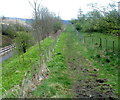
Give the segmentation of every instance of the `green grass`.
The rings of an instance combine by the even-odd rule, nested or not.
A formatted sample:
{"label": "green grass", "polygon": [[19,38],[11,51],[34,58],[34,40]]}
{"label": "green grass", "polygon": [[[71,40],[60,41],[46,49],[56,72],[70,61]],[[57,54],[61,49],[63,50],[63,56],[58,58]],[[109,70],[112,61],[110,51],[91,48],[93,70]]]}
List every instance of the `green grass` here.
{"label": "green grass", "polygon": [[[109,50],[107,51],[113,51],[113,40],[114,42],[114,51],[117,52],[118,50],[118,37],[106,34],[100,33],[91,33],[93,34],[87,33],[81,33],[85,39],[86,41],[86,46],[90,48],[91,48],[93,44],[94,47],[99,47],[100,41],[100,37],[102,41],[102,50],[104,50],[105,52],[106,48]],[[107,40],[107,48],[106,46],[106,39]],[[93,42],[92,44],[92,40],[93,38]]]}
{"label": "green grass", "polygon": [[[21,84],[22,81],[24,76],[25,72],[31,70],[32,66],[31,67],[30,58],[32,62],[32,64],[33,64],[37,62],[40,58],[39,53],[39,48],[37,43],[36,45],[30,48],[24,55],[24,61],[23,63],[22,55],[21,55],[17,57],[17,55],[4,62],[2,65],[2,90],[4,93],[4,89],[7,90],[8,90],[14,86],[15,85]],[[46,39],[42,41],[42,48],[43,50],[47,47],[51,45],[54,41],[54,40],[50,38],[46,38]],[[20,63],[19,61],[20,59]]]}
{"label": "green grass", "polygon": [[[106,83],[110,84],[115,90],[116,93],[118,94],[118,66],[118,41],[117,37],[112,36],[108,35],[106,35],[99,33],[94,33],[90,35],[89,33],[83,33],[81,34],[85,37],[86,43],[87,44],[83,44],[81,40],[80,43],[81,46],[80,49],[82,55],[91,60],[91,61],[96,67],[97,68],[99,69],[99,77],[101,78],[105,78],[109,80]],[[99,48],[99,40],[100,36],[102,39],[102,43],[103,49]],[[112,51],[112,41],[115,41],[115,52]],[[106,49],[106,44],[105,37],[108,41],[108,51],[104,50]],[[92,37],[94,40],[94,47],[92,47]],[[96,44],[97,42],[97,46]]]}
{"label": "green grass", "polygon": [[38,98],[36,97],[43,98],[69,98],[73,96],[71,91],[73,82],[74,79],[71,76],[71,74],[73,74],[67,66],[66,66],[64,53],[63,50],[65,42],[65,39],[67,35],[66,36],[67,29],[65,32],[60,35],[58,42],[56,45],[55,50],[53,54],[52,59],[47,65],[48,65],[48,68],[50,71],[48,78],[43,81],[37,88],[36,90],[32,92],[31,97]]}
{"label": "green grass", "polygon": [[[74,56],[76,57],[78,53],[76,53],[76,50],[81,55],[87,59],[98,69],[99,69],[98,73],[100,78],[104,78],[108,79],[107,83],[111,85],[116,91],[117,94],[118,86],[117,88],[118,80],[117,82],[118,75],[117,70],[118,72],[117,59],[117,55],[116,53],[112,53],[112,41],[114,40],[115,42],[115,49],[117,46],[117,38],[101,34],[96,34],[98,33],[93,34],[90,36],[87,34],[82,33],[86,38],[86,44],[84,44],[79,40],[80,36],[75,34],[75,30],[70,26],[68,25],[65,31],[61,34],[59,38],[52,56],[52,60],[47,64],[48,68],[50,71],[48,74],[48,78],[43,81],[42,82],[33,92],[29,93],[29,97],[36,98],[69,98],[73,97],[72,87],[76,79],[82,76],[75,75],[75,71],[71,71],[66,63],[66,57]],[[21,64],[19,64],[19,59],[18,57],[14,57],[3,63],[3,74],[2,72],[3,87],[7,90],[17,84],[20,84],[23,78],[25,71],[31,70],[31,65],[29,59],[31,59],[33,63],[37,62],[39,59],[39,50],[38,45],[34,45],[36,46],[32,47],[24,54],[25,62],[22,61],[22,56],[20,56],[21,62]],[[104,48],[105,48],[105,41],[101,43],[103,43],[103,49],[100,49],[96,43],[97,42],[99,42],[99,37],[104,38],[108,38],[111,42],[109,42],[109,47],[110,51],[106,52]],[[43,49],[47,47],[51,44],[52,44],[54,40],[47,38],[42,43],[42,49]],[[95,44],[94,48],[92,48],[91,43],[91,38],[94,38],[94,44]],[[70,47],[74,44],[74,48]],[[68,36],[70,36],[73,38],[68,38]],[[19,73],[15,72],[17,71],[21,71]],[[74,53],[73,53],[69,51],[74,51]],[[84,79],[86,77],[81,77]],[[79,61],[77,62],[75,63],[79,63]],[[76,59],[71,59],[74,60]]]}
{"label": "green grass", "polygon": [[[95,68],[99,69],[98,73],[98,77],[101,78],[105,78],[109,80],[106,83],[110,84],[116,91],[114,92],[118,93],[117,80],[118,76],[117,71],[117,61],[115,60],[117,56],[118,55],[114,54],[111,52],[106,53],[103,49],[99,49],[98,47],[92,48],[89,47],[91,46],[87,46],[80,41],[79,36],[78,37],[75,33],[75,30],[70,26],[68,26],[65,31],[65,32],[60,35],[59,40],[56,46],[52,60],[48,63],[48,67],[50,70],[50,72],[48,78],[41,83],[37,88],[36,90],[31,93],[30,94],[31,97],[40,98],[70,98],[74,96],[75,95],[72,90],[73,85],[76,79],[83,78],[84,81],[85,77],[81,77],[80,75],[75,74],[75,71],[71,71],[68,67],[69,65],[66,64],[66,57],[73,56],[77,57],[76,52],[77,51],[79,51],[79,54],[84,57],[90,61],[91,61],[92,65]],[[65,40],[67,39],[71,39],[67,37],[70,36],[72,37],[72,40]],[[106,62],[106,59],[110,59],[110,63]],[[73,60],[69,58],[68,58],[67,57],[68,61]],[[79,61],[75,60],[77,61],[72,61],[78,63],[79,63]],[[90,41],[91,37],[87,40]],[[73,34],[73,35],[71,34],[72,32]],[[117,41],[116,38],[115,41]],[[84,60],[82,63],[84,62],[85,64]],[[73,47],[71,46],[74,45]],[[75,54],[72,53],[74,52]],[[86,66],[88,66],[87,64]],[[97,42],[97,39],[96,40]],[[75,46],[76,45],[78,46]],[[71,51],[73,52],[70,52]]]}

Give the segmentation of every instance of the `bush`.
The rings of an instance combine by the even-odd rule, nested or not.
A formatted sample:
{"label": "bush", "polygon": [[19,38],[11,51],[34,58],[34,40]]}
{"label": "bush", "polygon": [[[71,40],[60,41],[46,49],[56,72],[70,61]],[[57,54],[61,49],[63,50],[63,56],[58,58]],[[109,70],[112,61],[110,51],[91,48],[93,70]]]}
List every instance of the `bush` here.
{"label": "bush", "polygon": [[2,35],[6,35],[11,38],[14,38],[15,36],[16,31],[14,27],[11,25],[2,25]]}
{"label": "bush", "polygon": [[80,23],[75,23],[75,26],[77,30],[81,30],[81,28],[82,28]]}
{"label": "bush", "polygon": [[60,24],[62,23],[58,21],[54,23],[53,28],[53,29],[55,33],[60,29],[61,29],[62,24]]}
{"label": "bush", "polygon": [[33,39],[31,34],[26,32],[19,32],[18,31],[17,36],[14,41],[15,41],[16,46],[18,51],[21,52],[25,53],[28,48],[33,44]]}

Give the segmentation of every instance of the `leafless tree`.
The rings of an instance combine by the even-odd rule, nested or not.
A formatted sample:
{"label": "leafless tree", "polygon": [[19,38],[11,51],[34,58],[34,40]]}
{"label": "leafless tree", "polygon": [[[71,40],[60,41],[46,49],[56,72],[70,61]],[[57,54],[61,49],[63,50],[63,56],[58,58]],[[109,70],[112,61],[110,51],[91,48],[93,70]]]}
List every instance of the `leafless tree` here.
{"label": "leafless tree", "polygon": [[30,2],[31,7],[32,5],[33,11],[33,25],[32,23],[33,30],[33,34],[37,41],[39,45],[40,51],[40,56],[42,56],[42,52],[41,45],[40,41],[47,37],[48,35],[49,37],[49,35],[53,30],[54,32],[54,27],[56,22],[60,20],[58,19],[60,18],[56,17],[57,16],[53,13],[49,12],[49,11],[45,6],[44,8],[40,2],[40,4],[36,1],[38,0],[34,1],[33,3]]}

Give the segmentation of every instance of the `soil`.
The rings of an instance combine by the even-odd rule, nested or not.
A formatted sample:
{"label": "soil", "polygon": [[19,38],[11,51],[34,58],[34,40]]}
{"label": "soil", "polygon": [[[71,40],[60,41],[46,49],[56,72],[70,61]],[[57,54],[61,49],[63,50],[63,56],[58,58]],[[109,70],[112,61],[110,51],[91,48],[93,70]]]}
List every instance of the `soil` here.
{"label": "soil", "polygon": [[77,48],[79,44],[80,43],[76,43],[75,39],[71,36],[69,36],[66,40],[66,47],[64,51],[65,52],[66,62],[67,64],[71,70],[72,71],[74,71],[74,75],[71,75],[76,78],[77,76],[77,78],[74,84],[73,89],[74,97],[77,98],[93,98],[98,100],[99,99],[103,99],[107,98],[109,100],[116,100],[117,96],[116,96],[113,88],[108,84],[106,84],[107,80],[108,79],[102,79],[98,78],[98,74],[96,73],[100,70],[98,69],[96,69],[89,60],[79,54],[82,53]]}

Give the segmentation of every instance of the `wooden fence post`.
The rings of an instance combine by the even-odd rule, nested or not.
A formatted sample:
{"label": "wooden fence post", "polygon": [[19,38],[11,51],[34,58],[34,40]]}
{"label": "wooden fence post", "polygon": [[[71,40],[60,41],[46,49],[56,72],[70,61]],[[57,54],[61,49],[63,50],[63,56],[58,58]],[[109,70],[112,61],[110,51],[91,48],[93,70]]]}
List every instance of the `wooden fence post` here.
{"label": "wooden fence post", "polygon": [[21,92],[20,95],[21,93],[20,97],[23,98],[25,97],[26,93],[25,89],[26,79],[29,72],[28,70],[27,72],[25,72],[24,78],[22,82],[21,91]]}
{"label": "wooden fence post", "polygon": [[114,51],[114,44],[115,44],[113,40],[113,53]]}
{"label": "wooden fence post", "polygon": [[[32,74],[31,77],[34,77],[35,72],[34,68],[35,70],[34,65],[35,67],[34,63],[32,66],[31,73]],[[32,81],[33,81],[33,80],[32,79]]]}
{"label": "wooden fence post", "polygon": [[94,44],[93,41],[94,41],[92,37],[92,48],[94,48]]}
{"label": "wooden fence post", "polygon": [[106,53],[108,50],[108,42],[106,38]]}
{"label": "wooden fence post", "polygon": [[100,37],[100,40],[99,47],[102,48],[102,39]]}

